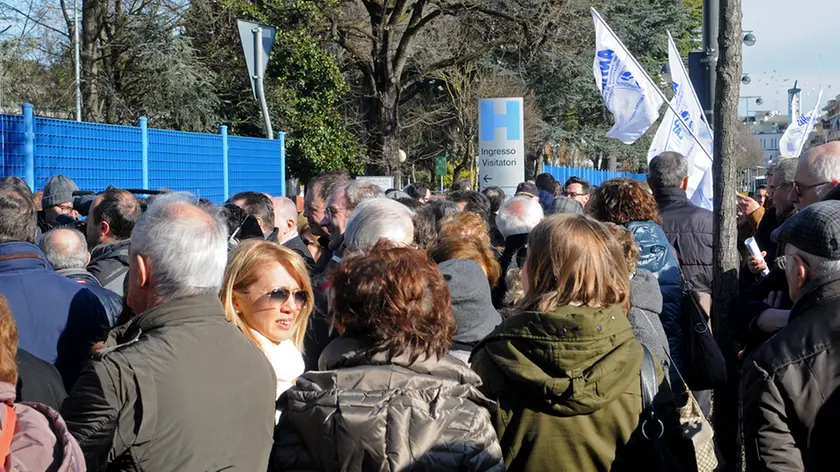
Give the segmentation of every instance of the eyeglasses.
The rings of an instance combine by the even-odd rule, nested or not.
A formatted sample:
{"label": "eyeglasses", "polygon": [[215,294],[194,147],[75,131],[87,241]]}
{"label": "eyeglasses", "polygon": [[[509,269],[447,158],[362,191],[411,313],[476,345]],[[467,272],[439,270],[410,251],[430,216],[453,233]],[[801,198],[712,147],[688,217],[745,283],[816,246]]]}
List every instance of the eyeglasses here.
{"label": "eyeglasses", "polygon": [[[790,263],[788,261],[793,260],[791,259],[797,255],[795,253],[791,255],[786,255],[777,257],[774,262],[777,268],[781,270],[786,270]],[[799,258],[805,266],[809,266],[808,261],[801,257]]]}
{"label": "eyeglasses", "polygon": [[588,195],[588,193],[584,193],[568,192],[564,192],[565,196],[569,197],[570,198],[576,198],[576,197]]}
{"label": "eyeglasses", "polygon": [[797,182],[793,182],[793,188],[797,195],[801,197],[804,191],[828,184],[831,182],[822,182],[806,186],[801,185]]}

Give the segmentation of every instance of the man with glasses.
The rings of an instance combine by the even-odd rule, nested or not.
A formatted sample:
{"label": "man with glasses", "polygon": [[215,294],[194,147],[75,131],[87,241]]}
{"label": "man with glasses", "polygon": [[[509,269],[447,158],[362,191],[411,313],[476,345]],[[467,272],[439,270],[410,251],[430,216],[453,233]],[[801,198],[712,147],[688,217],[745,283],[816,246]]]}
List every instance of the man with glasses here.
{"label": "man with glasses", "polygon": [[38,225],[42,232],[45,232],[52,228],[64,223],[70,223],[78,219],[78,214],[74,209],[73,203],[74,199],[73,193],[79,190],[77,185],[68,177],[61,175],[55,175],[49,178],[43,189],[41,202],[42,210],[38,215]]}
{"label": "man with glasses", "polygon": [[747,460],[747,470],[836,470],[836,461],[834,452],[840,417],[840,399],[834,393],[840,390],[840,308],[840,201],[826,201],[813,204],[791,218],[773,233],[773,239],[785,246],[784,254],[776,259],[776,266],[783,271],[789,287],[788,294],[795,303],[784,328],[755,351],[744,363],[743,391]]}
{"label": "man with glasses", "polygon": [[591,185],[588,181],[572,175],[564,184],[564,196],[577,200],[581,205],[585,207],[590,198],[591,190]]}
{"label": "man with glasses", "polygon": [[840,142],[831,142],[811,149],[800,158],[792,188],[789,194],[790,201],[797,209],[803,209],[820,200],[832,189],[840,183]]}
{"label": "man with glasses", "polygon": [[771,175],[769,188],[772,205],[766,212],[756,232],[755,239],[759,246],[763,251],[763,257],[749,257],[748,266],[751,273],[756,275],[761,273],[766,267],[772,267],[777,251],[776,243],[772,242],[770,234],[794,213],[794,208],[788,197],[793,186],[798,160],[790,157],[780,159]]}

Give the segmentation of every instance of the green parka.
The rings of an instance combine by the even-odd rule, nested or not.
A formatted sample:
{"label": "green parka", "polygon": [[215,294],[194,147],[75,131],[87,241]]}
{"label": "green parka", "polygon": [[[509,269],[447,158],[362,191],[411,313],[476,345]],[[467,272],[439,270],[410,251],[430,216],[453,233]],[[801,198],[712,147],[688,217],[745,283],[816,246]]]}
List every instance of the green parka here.
{"label": "green parka", "polygon": [[[632,328],[623,309],[618,305],[605,308],[561,307],[550,313],[527,312],[513,316],[500,325],[473,350],[472,367],[483,380],[485,393],[499,401],[494,420],[508,471],[577,471],[654,470],[650,467],[640,468],[643,464],[651,465],[650,447],[637,431],[642,410],[640,372],[644,351],[633,335]],[[656,402],[673,405],[671,394],[663,380],[660,364],[656,362],[657,378],[661,385]],[[675,407],[671,406],[667,413],[668,434],[672,437],[680,436]]]}

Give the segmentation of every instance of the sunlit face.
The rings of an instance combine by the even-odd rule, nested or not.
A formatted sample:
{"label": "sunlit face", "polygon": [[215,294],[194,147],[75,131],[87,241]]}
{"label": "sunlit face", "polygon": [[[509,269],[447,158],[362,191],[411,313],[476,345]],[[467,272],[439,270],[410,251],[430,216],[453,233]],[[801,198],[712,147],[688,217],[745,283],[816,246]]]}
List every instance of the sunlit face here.
{"label": "sunlit face", "polygon": [[331,241],[338,241],[339,237],[344,233],[351,213],[347,207],[346,193],[344,188],[340,188],[330,199],[324,214],[324,218],[321,222],[321,225],[328,229]]}
{"label": "sunlit face", "polygon": [[[274,343],[278,344],[291,338],[294,334],[293,328],[306,299],[306,294],[289,272],[278,262],[274,261],[262,267],[256,282],[242,292],[235,293],[234,300],[234,305],[247,325]],[[285,290],[290,295],[283,300],[278,294]]]}
{"label": "sunlit face", "polygon": [[318,185],[313,185],[304,197],[304,210],[303,214],[307,219],[314,235],[321,236],[325,236],[329,233],[326,228],[321,226],[321,222],[324,218],[327,203],[319,195],[321,187]]}
{"label": "sunlit face", "polygon": [[578,201],[581,205],[585,206],[589,199],[591,195],[585,193],[581,183],[572,183],[566,188],[565,193],[568,197]]}

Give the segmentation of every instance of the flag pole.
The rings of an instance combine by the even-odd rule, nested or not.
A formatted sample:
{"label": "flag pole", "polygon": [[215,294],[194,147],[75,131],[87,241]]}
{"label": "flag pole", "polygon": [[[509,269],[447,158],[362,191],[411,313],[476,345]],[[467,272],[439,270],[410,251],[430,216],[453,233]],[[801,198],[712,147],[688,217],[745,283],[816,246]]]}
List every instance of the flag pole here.
{"label": "flag pole", "polygon": [[818,96],[818,99],[813,110],[810,118],[808,127],[804,136],[799,145],[797,156],[801,156],[803,150],[806,142],[808,138],[813,130],[814,124],[816,120],[817,113],[821,100],[823,94],[823,90],[821,89]]}
{"label": "flag pole", "polygon": [[633,55],[611,28],[603,19],[595,9],[591,6],[591,11],[620,45],[623,48],[627,51],[630,58],[642,73],[645,78],[649,81],[668,107],[677,117],[690,136],[692,137],[710,161],[714,161],[712,157],[704,147],[695,134],[664,94]]}

